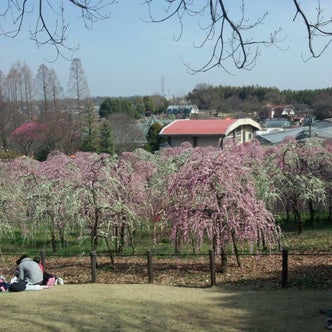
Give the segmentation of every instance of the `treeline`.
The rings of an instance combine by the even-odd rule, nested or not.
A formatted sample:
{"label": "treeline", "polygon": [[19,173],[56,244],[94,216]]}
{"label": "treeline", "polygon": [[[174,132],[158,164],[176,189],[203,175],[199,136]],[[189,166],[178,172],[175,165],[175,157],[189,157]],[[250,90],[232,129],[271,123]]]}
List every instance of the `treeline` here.
{"label": "treeline", "polygon": [[308,90],[280,90],[274,87],[246,86],[239,87],[225,86],[214,86],[206,84],[200,84],[191,92],[186,97],[191,104],[196,104],[200,110],[214,110],[218,112],[233,113],[247,113],[258,112],[264,106],[269,103],[280,105],[281,104],[292,104],[296,109],[301,110],[308,108],[312,108],[317,119],[321,119],[332,116],[331,110],[332,108],[332,88],[330,87],[324,89]]}
{"label": "treeline", "polygon": [[112,114],[119,113],[125,113],[133,118],[138,119],[144,116],[149,116],[155,114],[155,115],[165,113],[167,108],[169,104],[168,100],[164,97],[157,95],[151,96],[136,96],[124,98],[112,98],[108,97],[104,99],[100,105],[99,114],[101,117],[105,118]]}

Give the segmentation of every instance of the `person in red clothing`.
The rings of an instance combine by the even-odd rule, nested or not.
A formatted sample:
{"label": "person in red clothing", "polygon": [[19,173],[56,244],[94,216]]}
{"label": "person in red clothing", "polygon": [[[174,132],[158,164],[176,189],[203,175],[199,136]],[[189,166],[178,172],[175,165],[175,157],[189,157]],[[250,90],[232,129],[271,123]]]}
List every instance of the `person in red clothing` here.
{"label": "person in red clothing", "polygon": [[36,256],[33,260],[38,264],[43,274],[45,271],[45,269],[40,260],[40,257]]}
{"label": "person in red clothing", "polygon": [[36,256],[35,258],[34,256],[34,261],[38,264],[43,274],[43,285],[52,286],[56,283],[56,278],[55,276],[50,274],[45,271],[45,267],[42,264],[40,260],[40,257]]}

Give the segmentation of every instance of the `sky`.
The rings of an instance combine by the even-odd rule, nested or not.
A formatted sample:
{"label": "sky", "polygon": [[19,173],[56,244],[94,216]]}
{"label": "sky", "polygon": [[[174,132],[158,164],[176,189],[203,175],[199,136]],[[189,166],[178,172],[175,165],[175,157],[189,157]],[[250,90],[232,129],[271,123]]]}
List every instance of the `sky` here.
{"label": "sky", "polygon": [[[196,68],[205,64],[208,60],[211,53],[211,45],[201,48],[194,47],[203,40],[202,28],[206,16],[184,18],[183,33],[180,40],[176,40],[181,28],[175,19],[160,23],[149,23],[148,10],[143,0],[119,0],[114,4],[103,9],[103,13],[110,13],[110,18],[94,23],[92,29],[86,29],[79,15],[79,11],[72,6],[66,5],[64,14],[68,24],[66,44],[72,47],[80,46],[74,53],[67,50],[62,52],[68,59],[61,57],[54,61],[56,53],[52,46],[45,45],[39,48],[29,37],[29,31],[35,24],[35,8],[26,16],[26,20],[19,35],[14,38],[0,36],[0,45],[1,51],[0,70],[6,75],[16,61],[28,63],[34,75],[42,63],[55,70],[65,90],[68,82],[71,56],[80,58],[89,87],[91,96],[113,97],[158,94],[170,97],[182,97],[192,90],[199,84],[239,86],[254,85],[294,90],[327,88],[332,86],[332,45],[318,58],[305,62],[301,59],[308,56],[306,31],[299,16],[294,22],[295,9],[292,0],[271,1],[261,0],[252,0],[247,2],[248,17],[253,20],[261,16],[267,9],[269,13],[262,24],[255,31],[255,38],[263,38],[279,28],[283,28],[280,38],[279,48],[263,46],[255,67],[250,70],[238,70],[228,65],[230,73],[226,73],[222,68],[218,67],[203,73],[192,74],[188,72],[186,64]],[[153,0],[155,17],[161,17],[165,11],[164,0]],[[224,0],[230,12],[238,17],[240,0]],[[332,17],[330,0],[321,0],[321,4],[325,9],[325,17]],[[314,14],[314,0],[303,0],[304,10]],[[50,12],[46,19],[53,20],[57,16]],[[0,21],[3,27],[10,21]],[[4,9],[0,3],[0,11]]]}

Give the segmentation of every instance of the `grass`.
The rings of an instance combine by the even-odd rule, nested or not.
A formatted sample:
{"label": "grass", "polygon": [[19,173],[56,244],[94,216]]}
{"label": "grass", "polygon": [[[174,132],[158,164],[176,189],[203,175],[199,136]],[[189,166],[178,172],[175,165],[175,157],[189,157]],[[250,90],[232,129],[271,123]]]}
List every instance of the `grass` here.
{"label": "grass", "polygon": [[164,331],[225,332],[248,331],[263,332],[324,331],[326,317],[318,312],[320,308],[331,309],[331,294],[327,291],[311,291],[289,290],[265,291],[228,291],[218,287],[199,289],[142,284],[138,285],[114,285],[86,284],[84,285],[72,285],[56,286],[48,290],[16,293],[0,293],[2,308],[1,331],[7,332],[16,331],[60,331],[75,332],[82,331],[155,332]]}
{"label": "grass", "polygon": [[[317,289],[316,279],[302,274],[298,277],[292,277],[291,281],[297,286],[285,289],[265,289],[253,290],[245,285],[252,281],[243,276],[238,285],[242,283],[244,287],[237,287],[232,290],[224,288],[221,282],[218,287],[204,288],[178,287],[144,284],[89,284],[56,286],[49,290],[17,293],[0,293],[2,309],[1,331],[23,330],[28,331],[119,331],[142,331],[146,332],[173,331],[234,331],[263,332],[324,331],[326,316],[319,313],[318,309],[332,309],[332,289]],[[284,233],[284,245],[291,250],[332,250],[332,225],[326,224],[316,228],[306,227],[303,234],[298,235],[295,229],[288,229]],[[13,249],[34,254],[40,250],[37,240],[32,247],[22,243],[18,249],[11,243],[2,242],[2,252]],[[156,249],[163,256],[174,252],[174,246],[167,240],[163,240]],[[74,244],[59,253],[89,252],[87,244],[78,247]],[[151,248],[151,244],[145,237],[143,242],[137,244],[137,252],[142,253]],[[201,278],[187,271],[186,277],[190,279]]]}
{"label": "grass", "polygon": [[[32,240],[22,238],[17,231],[13,238],[9,239],[3,238],[1,242],[1,253],[18,255],[25,253],[32,255],[38,254],[41,250],[45,250],[47,255],[75,256],[76,255],[90,255],[90,243],[89,238],[79,243],[73,235],[67,238],[65,247],[61,247],[58,242],[58,253],[53,253],[51,249],[51,242],[43,234],[36,235],[36,238]],[[293,223],[286,224],[280,219],[278,220],[283,230],[282,247],[291,250],[303,250],[332,251],[332,224],[326,221],[317,223],[313,226],[308,223],[304,225],[304,231],[301,235],[297,234],[297,226]],[[145,255],[148,249],[155,255],[163,256],[174,255],[175,251],[174,244],[166,237],[161,238],[155,246],[149,234],[144,234],[135,240],[135,249],[137,255]],[[181,257],[191,256],[193,252],[192,246],[183,244]],[[200,249],[198,253],[208,254],[210,246],[209,241],[205,241]],[[103,241],[101,241],[98,248],[98,254],[107,254],[107,249]],[[123,252],[124,255],[133,255],[132,247],[126,246]],[[248,247],[243,245],[238,247],[242,254],[249,253]],[[229,246],[230,252],[233,248]]]}

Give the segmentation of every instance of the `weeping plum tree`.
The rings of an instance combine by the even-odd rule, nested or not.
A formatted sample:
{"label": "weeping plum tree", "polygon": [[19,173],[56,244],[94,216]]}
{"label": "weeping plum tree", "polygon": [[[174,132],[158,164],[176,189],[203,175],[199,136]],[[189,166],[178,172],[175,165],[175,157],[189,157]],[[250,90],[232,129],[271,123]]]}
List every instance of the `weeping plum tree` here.
{"label": "weeping plum tree", "polygon": [[242,165],[242,160],[239,155],[230,151],[221,151],[211,148],[195,148],[181,168],[170,177],[168,189],[169,200],[166,212],[168,221],[172,227],[171,239],[175,240],[179,235],[184,241],[191,242],[194,238],[201,242],[207,235],[214,250],[220,252],[222,258],[223,272],[227,270],[227,245],[232,244],[239,266],[238,243],[247,243],[251,249],[260,242],[265,247],[276,245],[280,239],[280,229],[276,226],[273,216],[266,208],[264,202],[256,198],[255,184],[250,173],[250,169]]}
{"label": "weeping plum tree", "polygon": [[117,252],[121,253],[125,245],[125,238],[128,238],[134,254],[135,252],[134,235],[145,228],[146,224],[144,221],[147,219],[146,208],[146,203],[149,199],[149,180],[154,172],[155,166],[153,155],[149,154],[145,150],[139,149],[134,152],[130,152],[122,153],[120,157],[117,165],[114,170],[113,175],[119,185],[113,199],[112,209],[113,217],[116,221],[116,248]]}
{"label": "weeping plum tree", "polygon": [[71,158],[62,153],[55,151],[49,155],[47,160],[39,164],[39,167],[35,174],[35,179],[36,183],[35,188],[34,199],[36,208],[35,211],[35,217],[39,219],[44,227],[50,231],[52,248],[53,252],[57,252],[57,240],[59,240],[61,247],[65,247],[65,241],[66,229],[72,229],[76,223],[80,204],[78,197],[77,184],[80,178],[78,176],[78,169],[73,163]]}
{"label": "weeping plum tree", "polygon": [[327,202],[329,214],[329,221],[332,222],[332,159],[332,142],[330,141],[324,145],[324,147],[329,156],[329,162],[328,167],[326,167],[322,173],[323,178],[325,182],[326,188],[327,198]]}
{"label": "weeping plum tree", "polygon": [[102,230],[110,227],[109,224],[113,222],[109,217],[109,212],[111,208],[111,204],[110,199],[113,195],[113,191],[117,185],[110,174],[110,170],[113,164],[113,160],[109,155],[105,154],[87,153],[79,152],[72,156],[73,162],[79,170],[79,176],[80,178],[76,185],[76,189],[78,192],[80,204],[79,210],[80,218],[83,228],[89,231],[91,250],[95,250],[97,249]]}
{"label": "weeping plum tree", "polygon": [[265,158],[265,167],[267,168],[281,199],[286,207],[290,206],[298,226],[298,232],[300,235],[303,231],[303,220],[302,215],[306,204],[320,203],[324,203],[326,196],[325,183],[323,180],[323,176],[327,170],[331,168],[331,154],[323,147],[319,141],[314,139],[306,142],[299,142],[292,139],[286,139],[279,145],[271,150],[267,150],[267,158]]}
{"label": "weeping plum tree", "polygon": [[253,141],[242,143],[244,144],[239,144],[232,147],[233,152],[239,156],[242,160],[242,165],[248,168],[250,168],[252,176],[255,182],[256,192],[256,197],[264,201],[266,205],[269,209],[273,208],[276,201],[280,198],[278,192],[274,186],[269,174],[270,170],[264,162],[266,159],[266,148],[261,145],[259,141],[253,139]]}
{"label": "weeping plum tree", "polygon": [[[154,157],[155,169],[148,180],[149,184],[147,188],[148,192],[147,195],[147,199],[144,205],[145,213],[146,217],[152,222],[153,236],[153,241],[155,248],[161,236],[168,233],[169,227],[167,221],[166,209],[169,202],[169,194],[167,189],[167,185],[169,177],[179,170],[184,164],[192,151],[192,146],[188,143],[184,143],[179,147],[175,147],[171,149],[163,149],[160,151],[156,151],[152,156]],[[175,252],[180,253],[181,242],[181,238],[176,238],[174,242],[175,244]]]}
{"label": "weeping plum tree", "polygon": [[37,226],[34,217],[34,204],[33,195],[35,184],[33,177],[33,174],[39,166],[39,162],[24,156],[7,162],[0,161],[0,224],[3,231],[6,230],[7,235],[13,234],[14,230],[21,230],[21,235],[23,240],[29,239],[33,239],[34,237]]}
{"label": "weeping plum tree", "polygon": [[146,198],[144,187],[146,183],[145,179],[149,176],[152,167],[149,163],[142,160],[133,153],[124,153],[117,161],[106,154],[84,153],[80,152],[73,156],[73,162],[78,167],[80,175],[80,180],[76,187],[79,192],[80,210],[80,214],[83,225],[89,230],[91,245],[91,250],[96,250],[98,246],[100,237],[105,240],[108,250],[112,266],[114,263],[113,249],[114,239],[117,251],[122,251],[126,233],[129,237],[134,251],[133,233],[140,227],[142,207]]}

